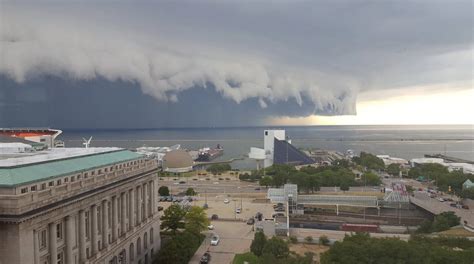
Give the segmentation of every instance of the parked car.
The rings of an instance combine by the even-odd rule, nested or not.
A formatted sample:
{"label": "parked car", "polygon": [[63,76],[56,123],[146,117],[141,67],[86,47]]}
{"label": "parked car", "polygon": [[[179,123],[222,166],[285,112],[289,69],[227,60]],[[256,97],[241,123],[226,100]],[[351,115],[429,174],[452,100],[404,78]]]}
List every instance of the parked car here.
{"label": "parked car", "polygon": [[241,208],[237,208],[236,211],[237,214],[240,214],[241,212]]}
{"label": "parked car", "polygon": [[469,209],[469,206],[467,205],[462,205],[462,209]]}
{"label": "parked car", "polygon": [[217,220],[218,219],[218,215],[217,214],[213,214],[211,217],[211,220]]}
{"label": "parked car", "polygon": [[258,221],[262,221],[263,215],[261,212],[258,212],[255,216],[255,217]]}
{"label": "parked car", "polygon": [[180,181],[179,184],[185,184],[187,182],[183,181]]}
{"label": "parked car", "polygon": [[230,201],[227,199],[225,199],[224,202],[226,204],[228,204]]}
{"label": "parked car", "polygon": [[457,205],[456,203],[450,203],[450,204],[451,207],[455,207],[456,209]]}
{"label": "parked car", "polygon": [[206,264],[210,262],[211,258],[211,256],[209,252],[205,252],[201,258],[200,260],[200,264]]}
{"label": "parked car", "polygon": [[283,207],[278,207],[274,209],[276,212],[284,212],[285,210],[285,208]]}
{"label": "parked car", "polygon": [[443,202],[446,200],[444,199],[440,197],[440,198],[437,199],[438,201]]}
{"label": "parked car", "polygon": [[161,206],[159,206],[157,207],[158,211],[162,211],[164,208]]}
{"label": "parked car", "polygon": [[214,230],[214,226],[211,224],[210,225],[209,224],[207,228],[209,229],[207,230]]}
{"label": "parked car", "polygon": [[282,203],[278,203],[275,205],[273,205],[273,208],[281,207],[285,205]]}
{"label": "parked car", "polygon": [[286,215],[283,213],[280,212],[272,214],[272,218],[279,217],[283,217]]}
{"label": "parked car", "polygon": [[255,222],[254,218],[250,218],[247,220],[247,224],[249,225],[253,225]]}
{"label": "parked car", "polygon": [[215,235],[213,235],[213,237],[211,239],[211,245],[213,246],[217,246],[220,240],[219,241],[219,236]]}
{"label": "parked car", "polygon": [[260,191],[261,189],[262,188],[259,187],[255,188],[255,190]]}

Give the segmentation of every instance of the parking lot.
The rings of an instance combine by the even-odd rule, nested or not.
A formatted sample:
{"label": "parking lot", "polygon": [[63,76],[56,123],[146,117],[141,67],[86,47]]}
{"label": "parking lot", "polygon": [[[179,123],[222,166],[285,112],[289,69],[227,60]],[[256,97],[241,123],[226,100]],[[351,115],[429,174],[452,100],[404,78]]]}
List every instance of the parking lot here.
{"label": "parking lot", "polygon": [[[205,240],[195,254],[189,263],[199,263],[200,258],[206,251],[210,251],[211,259],[210,263],[229,263],[234,259],[235,254],[249,251],[250,245],[254,236],[253,225],[248,225],[244,222],[228,221],[211,221],[215,228],[214,230],[206,232],[207,236]],[[217,234],[219,237],[219,242],[217,246],[211,246],[210,241],[212,234]]]}

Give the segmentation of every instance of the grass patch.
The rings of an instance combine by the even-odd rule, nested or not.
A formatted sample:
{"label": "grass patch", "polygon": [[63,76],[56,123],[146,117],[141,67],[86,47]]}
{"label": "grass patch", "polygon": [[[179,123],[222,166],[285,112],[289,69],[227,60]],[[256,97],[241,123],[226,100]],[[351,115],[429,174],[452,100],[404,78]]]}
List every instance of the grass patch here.
{"label": "grass patch", "polygon": [[232,263],[235,264],[243,264],[244,262],[245,261],[249,263],[250,264],[258,264],[259,262],[259,258],[252,253],[250,252],[246,252],[248,253],[236,254],[235,256]]}

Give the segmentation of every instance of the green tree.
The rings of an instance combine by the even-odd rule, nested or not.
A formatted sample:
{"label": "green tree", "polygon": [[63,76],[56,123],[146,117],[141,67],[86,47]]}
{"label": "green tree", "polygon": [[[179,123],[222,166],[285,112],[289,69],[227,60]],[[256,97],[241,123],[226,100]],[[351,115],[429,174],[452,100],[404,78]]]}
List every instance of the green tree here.
{"label": "green tree", "polygon": [[185,229],[191,233],[195,234],[199,234],[203,231],[206,230],[207,227],[210,223],[206,213],[202,207],[196,206],[192,206],[187,212],[184,217],[185,227]]}
{"label": "green tree", "polygon": [[313,242],[313,237],[311,236],[307,236],[306,238],[305,236],[305,240],[308,244],[309,243]]}
{"label": "green tree", "polygon": [[260,231],[257,231],[254,236],[254,240],[252,242],[250,247],[250,251],[255,255],[257,256],[261,256],[263,252],[263,250],[267,241],[266,237],[264,233]]}
{"label": "green tree", "polygon": [[460,197],[467,199],[474,199],[474,188],[467,188],[463,190],[462,190],[460,194]]}
{"label": "green tree", "polygon": [[426,220],[424,220],[420,225],[418,229],[417,228],[416,233],[431,233],[432,231],[432,221]]}
{"label": "green tree", "polygon": [[272,185],[273,181],[271,177],[267,176],[260,178],[259,185],[261,186],[265,186],[267,188]]}
{"label": "green tree", "polygon": [[187,196],[193,196],[197,195],[197,192],[192,188],[188,188],[185,193]]}
{"label": "green tree", "polygon": [[367,185],[372,186],[379,185],[381,184],[381,180],[379,176],[371,172],[367,172],[362,175],[362,180],[366,186]]}
{"label": "green tree", "polygon": [[330,241],[327,236],[323,235],[319,237],[319,243],[322,245],[329,245]]}
{"label": "green tree", "polygon": [[180,205],[173,204],[168,207],[168,208],[164,210],[164,214],[163,215],[160,219],[161,219],[161,229],[166,230],[170,230],[175,234],[177,229],[181,229],[185,227],[184,218],[186,214],[186,211],[182,209]]}
{"label": "green tree", "polygon": [[272,237],[271,239],[267,240],[263,249],[263,254],[267,253],[268,254],[272,255],[276,258],[279,259],[288,257],[289,253],[289,248],[287,243],[283,240],[277,237]]}
{"label": "green tree", "polygon": [[389,173],[389,174],[394,176],[398,176],[400,172],[400,165],[398,164],[393,163],[388,166],[387,167],[387,173]]}
{"label": "green tree", "polygon": [[160,186],[158,192],[160,195],[161,196],[168,196],[170,195],[169,188],[166,186]]}
{"label": "green tree", "polygon": [[340,184],[340,189],[345,192],[346,191],[348,191],[350,187],[348,186],[350,185],[345,182],[344,182]]}

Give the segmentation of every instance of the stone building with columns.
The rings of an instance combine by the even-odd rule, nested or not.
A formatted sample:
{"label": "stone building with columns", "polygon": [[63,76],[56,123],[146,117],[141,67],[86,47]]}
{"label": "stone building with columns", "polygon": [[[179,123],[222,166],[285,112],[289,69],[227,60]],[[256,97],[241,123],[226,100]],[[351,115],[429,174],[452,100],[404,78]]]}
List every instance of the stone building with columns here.
{"label": "stone building with columns", "polygon": [[0,264],[72,264],[95,263],[108,264],[131,263],[143,264],[151,263],[152,257],[160,248],[160,222],[157,210],[157,162],[140,154],[119,148],[68,148],[64,149],[53,149],[32,153],[19,153],[8,156],[0,155]]}

